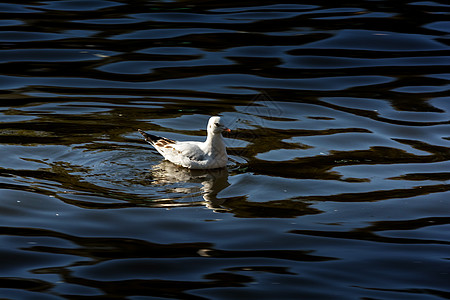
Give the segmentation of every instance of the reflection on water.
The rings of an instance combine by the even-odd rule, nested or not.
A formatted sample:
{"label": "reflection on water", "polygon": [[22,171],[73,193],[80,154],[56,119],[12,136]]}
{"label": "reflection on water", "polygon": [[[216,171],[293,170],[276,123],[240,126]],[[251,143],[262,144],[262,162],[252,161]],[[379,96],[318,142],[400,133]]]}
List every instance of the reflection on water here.
{"label": "reflection on water", "polygon": [[[361,1],[353,3],[302,3],[242,2],[65,0],[0,4],[0,243],[0,296],[6,299],[78,299],[83,297],[129,299],[449,299],[449,198],[450,180],[449,7],[446,1]],[[221,115],[232,132],[225,137],[231,160],[227,169],[202,171],[182,169],[165,161],[142,140],[137,128],[178,140],[204,140],[206,122],[211,115]]]}
{"label": "reflection on water", "polygon": [[[230,185],[228,181],[228,169],[224,168],[208,170],[192,170],[177,166],[165,160],[159,164],[152,167],[151,178],[152,176],[152,184],[159,186],[168,186],[182,184],[182,187],[175,187],[171,189],[175,192],[182,194],[184,193],[194,198],[196,188],[190,188],[186,183],[201,183],[200,191],[204,200],[203,205],[216,211],[221,211],[221,205],[225,200],[217,197],[218,193]],[[167,203],[161,204],[161,207],[175,207],[180,205],[181,203],[176,202],[174,203]],[[190,201],[189,206],[194,205],[194,203]],[[166,199],[170,201],[173,199]]]}

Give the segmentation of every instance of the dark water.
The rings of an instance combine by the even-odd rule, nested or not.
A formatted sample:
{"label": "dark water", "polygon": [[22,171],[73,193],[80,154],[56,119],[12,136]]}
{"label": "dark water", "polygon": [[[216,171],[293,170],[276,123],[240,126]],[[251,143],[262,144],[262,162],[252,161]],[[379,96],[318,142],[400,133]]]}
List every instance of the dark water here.
{"label": "dark water", "polygon": [[[12,1],[0,4],[0,299],[444,299],[450,297],[450,81],[450,4],[446,1],[313,1],[275,3],[264,1],[49,1]],[[226,171],[187,171],[164,161],[136,132],[138,128],[175,139],[202,140],[209,115],[221,115],[233,132],[225,138],[232,159]]]}

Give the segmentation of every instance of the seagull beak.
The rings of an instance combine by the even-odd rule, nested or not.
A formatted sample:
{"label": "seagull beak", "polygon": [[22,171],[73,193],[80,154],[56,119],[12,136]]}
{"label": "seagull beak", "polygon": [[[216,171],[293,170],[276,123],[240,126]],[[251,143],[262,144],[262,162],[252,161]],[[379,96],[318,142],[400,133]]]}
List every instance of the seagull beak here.
{"label": "seagull beak", "polygon": [[224,131],[228,132],[232,132],[231,131],[229,128],[225,128]]}

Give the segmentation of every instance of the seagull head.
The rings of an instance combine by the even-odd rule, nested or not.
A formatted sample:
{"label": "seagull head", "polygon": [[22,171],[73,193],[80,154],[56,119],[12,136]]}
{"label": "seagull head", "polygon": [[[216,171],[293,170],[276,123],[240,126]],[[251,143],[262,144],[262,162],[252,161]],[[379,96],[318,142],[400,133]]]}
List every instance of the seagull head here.
{"label": "seagull head", "polygon": [[209,119],[209,120],[207,128],[208,133],[215,134],[219,134],[223,132],[224,131],[230,132],[231,130],[229,129],[221,123],[221,118],[217,116],[214,116]]}

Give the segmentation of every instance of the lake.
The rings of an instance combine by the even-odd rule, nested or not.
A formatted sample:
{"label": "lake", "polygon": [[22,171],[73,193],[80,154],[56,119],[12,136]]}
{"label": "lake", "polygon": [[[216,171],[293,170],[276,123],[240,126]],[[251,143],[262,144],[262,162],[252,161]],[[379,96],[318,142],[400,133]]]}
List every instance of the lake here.
{"label": "lake", "polygon": [[[446,1],[345,1],[259,2],[80,0],[21,1],[0,4],[0,299],[428,299],[450,299],[450,4]],[[230,160],[225,170],[188,170],[169,163],[144,141],[137,129],[176,140],[204,141],[209,116],[220,115],[232,132],[224,134]]]}

